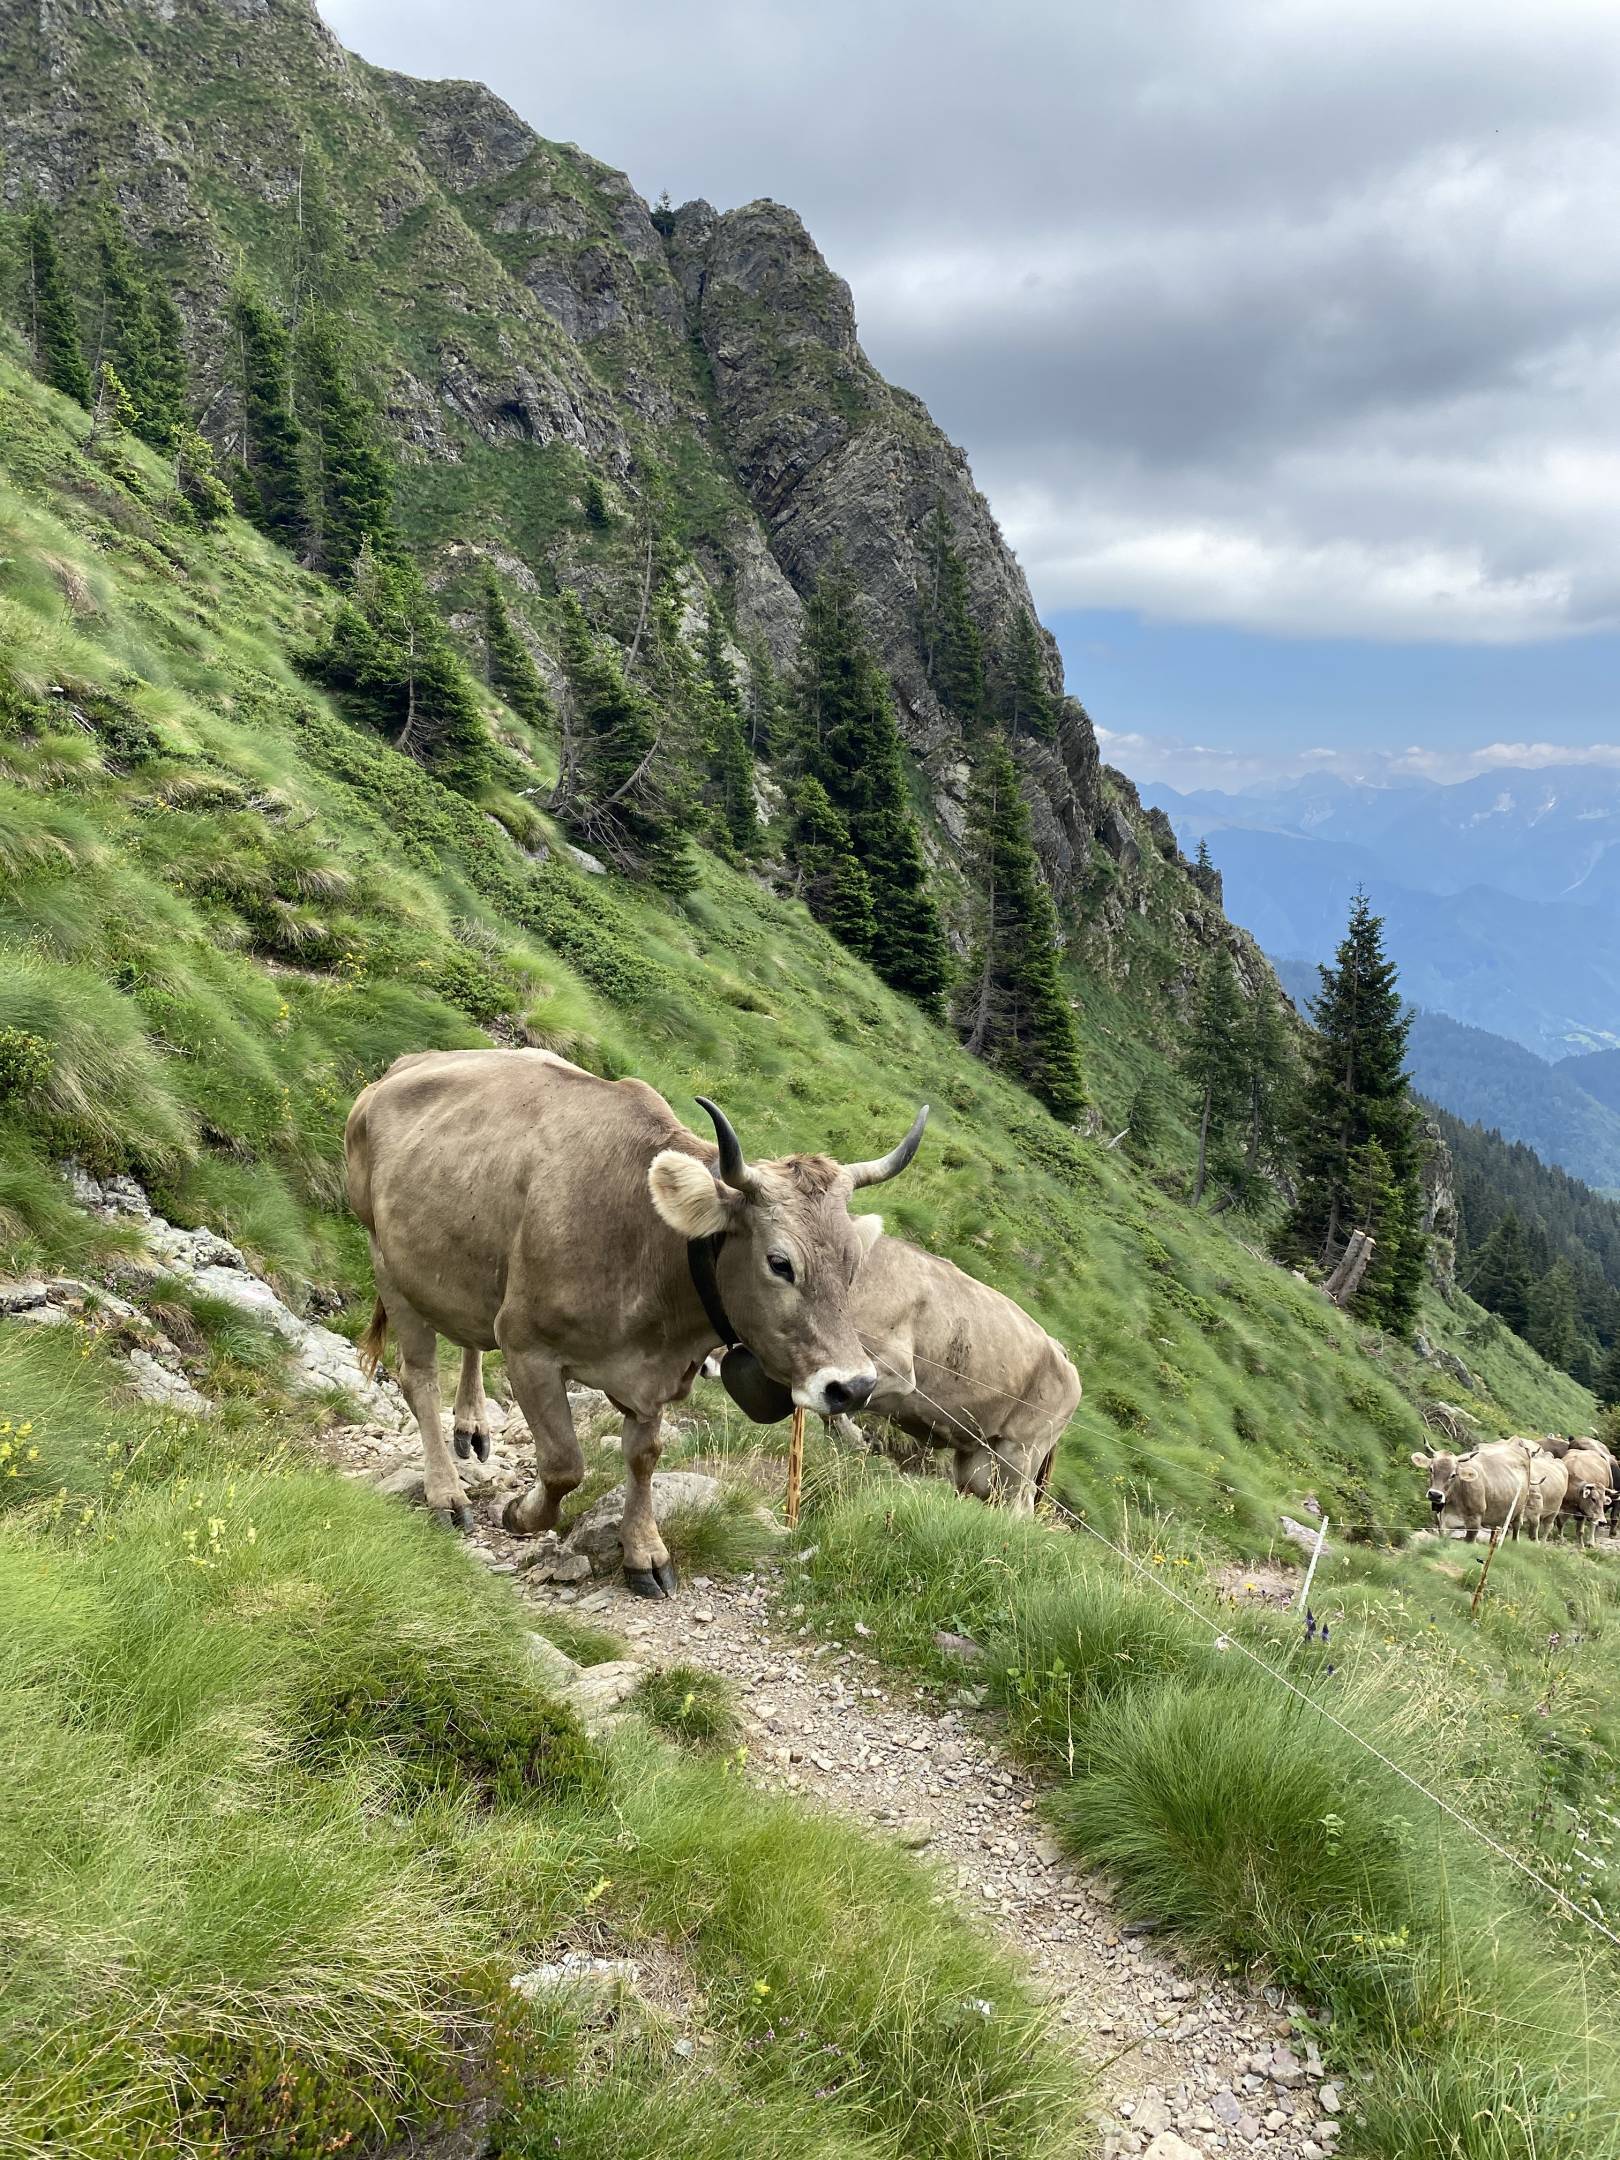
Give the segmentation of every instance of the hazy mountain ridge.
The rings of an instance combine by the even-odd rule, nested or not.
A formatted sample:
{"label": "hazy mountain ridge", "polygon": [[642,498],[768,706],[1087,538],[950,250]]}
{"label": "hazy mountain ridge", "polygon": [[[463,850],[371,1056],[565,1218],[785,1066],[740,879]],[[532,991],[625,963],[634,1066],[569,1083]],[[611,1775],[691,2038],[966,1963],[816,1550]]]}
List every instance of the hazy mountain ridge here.
{"label": "hazy mountain ridge", "polygon": [[1335,778],[1303,780],[1234,795],[1208,790],[1183,795],[1159,782],[1143,788],[1143,798],[1167,814],[1183,847],[1205,838],[1222,873],[1227,909],[1275,956],[1318,960],[1330,952],[1350,894],[1364,886],[1387,921],[1389,942],[1409,997],[1423,1008],[1509,1038],[1545,1058],[1620,1044],[1620,939],[1614,924],[1620,897],[1620,775],[1584,766],[1486,775],[1450,786],[1420,781],[1358,786]]}

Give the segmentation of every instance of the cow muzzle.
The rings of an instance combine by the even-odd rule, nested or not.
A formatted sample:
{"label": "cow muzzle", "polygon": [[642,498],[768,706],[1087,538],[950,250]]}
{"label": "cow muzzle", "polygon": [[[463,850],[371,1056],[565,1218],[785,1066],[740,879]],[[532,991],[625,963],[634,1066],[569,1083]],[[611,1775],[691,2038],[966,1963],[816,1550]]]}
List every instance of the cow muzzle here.
{"label": "cow muzzle", "polygon": [[823,1417],[853,1414],[864,1408],[875,1390],[878,1378],[874,1371],[821,1368],[792,1389],[794,1403]]}
{"label": "cow muzzle", "polygon": [[1431,1488],[1428,1492],[1427,1499],[1433,1513],[1437,1515],[1442,1512],[1445,1502],[1445,1494]]}

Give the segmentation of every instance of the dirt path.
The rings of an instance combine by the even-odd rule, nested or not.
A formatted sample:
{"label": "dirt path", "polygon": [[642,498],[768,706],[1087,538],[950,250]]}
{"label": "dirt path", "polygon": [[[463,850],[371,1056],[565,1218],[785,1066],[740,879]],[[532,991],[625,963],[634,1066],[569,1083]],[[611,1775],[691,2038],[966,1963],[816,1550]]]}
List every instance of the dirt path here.
{"label": "dirt path", "polygon": [[[1103,2160],[1132,2153],[1173,2160],[1252,2154],[1260,2160],[1320,2160],[1337,2150],[1340,2096],[1308,2039],[1293,2041],[1289,2007],[1179,1968],[1153,1939],[1128,1934],[1112,1912],[1106,1884],[1072,1865],[1038,1819],[1038,1781],[999,1751],[990,1719],[968,1708],[949,1708],[875,1664],[856,1645],[818,1635],[797,1607],[779,1605],[775,1566],[726,1581],[695,1577],[670,1604],[629,1596],[615,1578],[568,1587],[537,1583],[516,1566],[528,1547],[498,1528],[499,1500],[482,1499],[469,1552],[512,1579],[526,1601],[586,1618],[622,1636],[649,1667],[685,1662],[719,1674],[733,1687],[748,1731],[750,1773],[763,1788],[799,1792],[877,1832],[896,1836],[938,1867],[943,1888],[994,1930],[1019,1959],[1098,2075]],[[345,1469],[373,1472],[416,1460],[414,1448],[354,1435],[338,1451]],[[499,1492],[517,1481],[499,1438],[488,1469]]]}

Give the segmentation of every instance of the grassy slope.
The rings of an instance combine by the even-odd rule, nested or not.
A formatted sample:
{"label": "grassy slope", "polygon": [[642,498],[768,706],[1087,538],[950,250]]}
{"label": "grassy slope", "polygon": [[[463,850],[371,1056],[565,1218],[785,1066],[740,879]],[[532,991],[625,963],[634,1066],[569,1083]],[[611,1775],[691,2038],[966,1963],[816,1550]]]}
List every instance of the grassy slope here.
{"label": "grassy slope", "polygon": [[[0,1125],[0,1245],[11,1264],[84,1262],[97,1235],[65,1203],[50,1161],[66,1152],[142,1175],[172,1215],[226,1228],[297,1294],[315,1284],[342,1294],[356,1320],[368,1298],[363,1252],[338,1202],[338,1133],[352,1091],[405,1047],[480,1040],[482,1026],[517,1027],[605,1071],[639,1071],[682,1106],[699,1086],[723,1101],[756,1152],[807,1144],[866,1154],[902,1129],[919,1097],[936,1105],[925,1157],[884,1199],[893,1226],[1013,1290],[1074,1349],[1088,1392],[1059,1468],[1060,1491],[1144,1558],[1194,1584],[1222,1555],[1259,1556],[1310,1491],[1338,1521],[1413,1522],[1414,1399],[1447,1389],[1406,1352],[1360,1333],[1222,1224],[1188,1214],[1173,1187],[1070,1135],[874,982],[796,909],[714,863],[680,910],[526,856],[535,816],[511,798],[474,808],[443,792],[308,691],[289,664],[331,597],[239,526],[206,540],[174,525],[161,466],[125,445],[95,461],[78,446],[83,419],[5,364],[0,447],[13,487],[0,501],[0,639],[8,677],[0,733],[0,1024],[11,1086]],[[1457,1555],[1337,1555],[1325,1584],[1361,1701],[1386,1691],[1409,1740],[1435,1700],[1464,1703],[1448,1768],[1491,1822],[1572,1881],[1595,1870],[1567,1842],[1572,1812],[1588,1854],[1608,1835],[1592,1814],[1614,1746],[1602,1650],[1607,1574],[1576,1555],[1508,1554],[1488,1628],[1469,1632]],[[891,1498],[829,1502],[827,1554],[861,1555],[862,1590],[896,1654],[928,1659],[927,1634],[953,1617],[976,1626],[987,1568],[1004,1610],[1014,1532],[927,1494],[907,1505],[967,1562],[962,1585],[894,1536]],[[1130,981],[1078,983],[1097,1093],[1113,1110],[1154,1056],[1143,1008],[1176,971],[1166,882],[1131,929]],[[1470,1308],[1435,1306],[1425,1324],[1488,1380],[1487,1427],[1584,1425],[1590,1401]],[[7,1494],[46,1503],[61,1486],[95,1526],[112,1502],[93,1451],[54,1443]],[[1289,1964],[1287,1942],[1231,1912],[1209,1919],[1200,1940]],[[1126,1802],[1109,1793],[1074,1826],[1080,1841],[1151,1880],[1146,1854],[1115,1851],[1097,1832]],[[63,1376],[32,1368],[9,1375],[6,1411],[38,1419]],[[1005,1660],[1022,1700],[1063,1657],[1049,1645]],[[1266,1872],[1224,1851],[1208,1878],[1264,1892]],[[187,1528],[185,1497],[163,1485],[139,1504]],[[1507,1929],[1537,1930],[1493,1877]],[[1182,1686],[1181,1650],[1143,1679]],[[1183,1835],[1179,1804],[1164,1819],[1160,1857]],[[856,1593],[829,1580],[829,1610]],[[1292,1654],[1280,1621],[1267,1650]]]}

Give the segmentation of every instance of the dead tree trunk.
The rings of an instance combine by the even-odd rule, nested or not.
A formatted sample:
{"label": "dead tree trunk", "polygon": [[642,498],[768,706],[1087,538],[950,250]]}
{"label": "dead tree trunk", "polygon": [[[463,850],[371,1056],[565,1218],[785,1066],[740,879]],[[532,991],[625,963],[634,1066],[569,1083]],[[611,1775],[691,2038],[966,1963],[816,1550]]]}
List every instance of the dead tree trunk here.
{"label": "dead tree trunk", "polygon": [[1324,1286],[1327,1296],[1342,1308],[1350,1304],[1358,1290],[1372,1258],[1375,1241],[1368,1232],[1359,1230],[1352,1233],[1343,1255]]}

